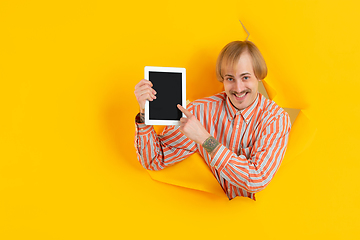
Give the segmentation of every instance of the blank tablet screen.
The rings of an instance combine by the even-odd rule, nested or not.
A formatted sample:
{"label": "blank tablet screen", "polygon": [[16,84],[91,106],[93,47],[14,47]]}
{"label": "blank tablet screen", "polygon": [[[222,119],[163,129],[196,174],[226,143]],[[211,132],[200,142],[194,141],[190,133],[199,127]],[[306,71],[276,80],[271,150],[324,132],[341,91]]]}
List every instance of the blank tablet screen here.
{"label": "blank tablet screen", "polygon": [[156,96],[157,98],[149,102],[149,120],[179,120],[182,116],[182,112],[177,108],[177,104],[182,105],[182,73],[161,72],[149,71],[149,79],[153,85],[153,89],[157,92]]}

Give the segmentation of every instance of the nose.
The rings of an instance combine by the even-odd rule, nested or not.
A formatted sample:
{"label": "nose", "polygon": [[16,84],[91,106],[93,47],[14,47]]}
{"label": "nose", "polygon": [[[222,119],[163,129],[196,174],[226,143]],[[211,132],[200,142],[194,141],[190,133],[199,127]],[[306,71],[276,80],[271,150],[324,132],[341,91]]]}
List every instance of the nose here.
{"label": "nose", "polygon": [[236,80],[235,83],[235,87],[234,91],[238,92],[239,93],[240,93],[246,89],[244,84],[243,81],[239,80]]}

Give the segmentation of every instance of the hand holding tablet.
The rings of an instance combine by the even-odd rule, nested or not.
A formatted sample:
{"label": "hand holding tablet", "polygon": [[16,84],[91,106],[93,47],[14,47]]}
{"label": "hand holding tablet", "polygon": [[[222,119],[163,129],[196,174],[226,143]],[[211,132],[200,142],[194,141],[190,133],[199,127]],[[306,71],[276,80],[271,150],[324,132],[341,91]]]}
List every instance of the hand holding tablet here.
{"label": "hand holding tablet", "polygon": [[153,85],[149,80],[143,79],[135,86],[135,90],[134,92],[140,108],[140,113],[145,114],[145,105],[146,101],[153,101],[155,98],[156,100],[156,91],[153,89],[152,88]]}
{"label": "hand holding tablet", "polygon": [[144,80],[143,84],[147,84],[148,86],[143,87],[144,94],[138,98],[138,103],[143,102],[144,98],[148,100],[145,103],[145,125],[180,125],[180,119],[183,115],[181,111],[177,108],[177,104],[184,106],[186,106],[186,72],[185,68],[154,67],[145,67],[145,78],[151,82],[149,83]]}

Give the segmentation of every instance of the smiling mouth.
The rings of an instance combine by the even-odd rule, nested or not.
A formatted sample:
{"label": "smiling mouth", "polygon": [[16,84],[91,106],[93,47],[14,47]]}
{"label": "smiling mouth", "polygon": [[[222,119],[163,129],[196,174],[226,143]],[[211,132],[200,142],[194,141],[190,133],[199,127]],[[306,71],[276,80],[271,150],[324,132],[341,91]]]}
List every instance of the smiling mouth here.
{"label": "smiling mouth", "polygon": [[246,96],[248,93],[249,92],[245,92],[240,94],[237,93],[233,93],[234,97],[235,95],[236,100],[243,100]]}

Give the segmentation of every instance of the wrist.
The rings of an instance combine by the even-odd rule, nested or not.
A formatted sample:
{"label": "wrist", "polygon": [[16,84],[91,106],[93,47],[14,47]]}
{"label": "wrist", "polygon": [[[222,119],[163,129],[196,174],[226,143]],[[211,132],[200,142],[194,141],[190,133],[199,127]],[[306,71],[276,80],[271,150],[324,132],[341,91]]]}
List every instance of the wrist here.
{"label": "wrist", "polygon": [[206,135],[205,133],[199,140],[198,143],[201,145],[203,145],[206,140],[210,137],[212,136],[207,132],[206,131]]}
{"label": "wrist", "polygon": [[145,113],[141,113],[140,111],[140,121],[141,123],[145,123]]}
{"label": "wrist", "polygon": [[145,115],[143,113],[139,113],[136,115],[135,122],[139,124],[144,124],[145,122]]}
{"label": "wrist", "polygon": [[220,145],[220,144],[214,137],[210,135],[202,144],[202,145],[207,152],[211,155],[213,154]]}

